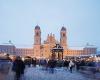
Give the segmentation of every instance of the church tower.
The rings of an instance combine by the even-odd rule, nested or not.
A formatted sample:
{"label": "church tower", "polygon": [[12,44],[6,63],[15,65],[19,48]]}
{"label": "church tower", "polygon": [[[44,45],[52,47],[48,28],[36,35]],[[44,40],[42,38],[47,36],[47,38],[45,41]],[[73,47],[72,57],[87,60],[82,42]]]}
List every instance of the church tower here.
{"label": "church tower", "polygon": [[60,35],[60,45],[65,49],[67,49],[68,45],[67,47],[67,37],[66,32],[66,28],[64,26],[61,28]]}
{"label": "church tower", "polygon": [[35,32],[34,35],[34,57],[39,58],[40,56],[40,54],[41,50],[40,52],[41,40],[41,30],[39,26],[37,25],[36,24],[34,31]]}

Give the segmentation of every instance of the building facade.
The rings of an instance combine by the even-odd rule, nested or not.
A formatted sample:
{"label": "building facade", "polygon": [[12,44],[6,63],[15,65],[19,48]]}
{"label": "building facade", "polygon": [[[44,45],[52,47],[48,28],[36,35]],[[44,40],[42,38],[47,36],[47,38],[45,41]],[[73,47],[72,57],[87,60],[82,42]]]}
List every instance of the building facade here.
{"label": "building facade", "polygon": [[63,26],[60,31],[60,40],[56,40],[54,33],[53,35],[52,33],[47,35],[47,39],[45,40],[44,41],[42,45],[41,42],[41,30],[39,26],[37,25],[36,24],[34,31],[34,43],[32,48],[17,48],[13,45],[0,45],[0,53],[7,53],[12,55],[23,56],[27,56],[39,58],[43,57],[46,58],[50,58],[52,53],[51,54],[51,49],[57,44],[58,44],[63,47],[63,55],[64,57],[69,56],[82,56],[87,55],[96,54],[97,50],[98,49],[94,46],[92,46],[88,45],[81,49],[80,50],[76,49],[72,49],[68,47],[67,38],[67,29]]}
{"label": "building facade", "polygon": [[33,55],[33,48],[16,48],[16,55],[18,56],[22,56],[23,57],[28,56],[32,57]]}
{"label": "building facade", "polygon": [[11,44],[5,44],[7,45],[2,44],[4,45],[0,45],[0,53],[5,53],[13,55],[17,54],[16,53],[16,47],[15,46]]}
{"label": "building facade", "polygon": [[85,46],[85,47],[80,50],[76,49],[78,50],[74,49],[70,49],[68,46],[67,39],[67,29],[63,26],[60,31],[60,40],[58,40],[60,41],[56,40],[54,33],[53,35],[52,33],[47,35],[47,39],[45,40],[43,44],[41,44],[41,30],[39,26],[37,25],[34,30],[35,34],[34,32],[35,36],[34,34],[34,48],[33,46],[34,50],[33,53],[34,51],[34,57],[41,58],[39,57],[50,58],[52,53],[51,54],[51,49],[57,44],[59,44],[63,47],[64,51],[63,53],[64,57],[69,56],[82,56],[96,54],[97,50],[98,49],[94,46],[90,46],[89,44]]}

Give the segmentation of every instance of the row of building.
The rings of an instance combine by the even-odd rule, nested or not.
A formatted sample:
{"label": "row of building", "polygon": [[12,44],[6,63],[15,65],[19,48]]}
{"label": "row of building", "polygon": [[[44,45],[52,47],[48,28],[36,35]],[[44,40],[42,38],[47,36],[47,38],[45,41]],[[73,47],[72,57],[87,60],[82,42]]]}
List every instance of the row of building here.
{"label": "row of building", "polygon": [[7,45],[0,45],[0,53],[8,54],[12,55],[23,56],[33,56],[33,49],[31,48],[16,48],[16,46],[15,45],[11,45],[5,44]]}
{"label": "row of building", "polygon": [[0,53],[5,53],[13,55],[24,56],[28,56],[40,58],[40,57],[49,58],[50,58],[51,54],[51,49],[57,44],[58,44],[63,47],[63,55],[64,57],[69,56],[83,56],[87,55],[96,54],[97,50],[98,49],[94,46],[90,46],[88,43],[84,48],[80,49],[73,49],[69,48],[67,41],[67,29],[63,26],[60,31],[60,40],[56,40],[55,35],[53,34],[49,34],[48,33],[47,38],[48,39],[44,40],[43,44],[41,44],[41,30],[39,26],[37,25],[36,24],[34,31],[34,44],[32,48],[18,48],[14,45],[12,44],[0,45]]}

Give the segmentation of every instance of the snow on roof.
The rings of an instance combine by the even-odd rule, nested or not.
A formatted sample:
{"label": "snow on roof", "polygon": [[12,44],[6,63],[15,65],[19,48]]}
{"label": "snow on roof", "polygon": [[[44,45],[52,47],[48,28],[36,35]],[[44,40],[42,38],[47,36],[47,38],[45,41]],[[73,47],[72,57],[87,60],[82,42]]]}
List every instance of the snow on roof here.
{"label": "snow on roof", "polygon": [[86,45],[85,48],[96,48],[96,46],[92,45]]}
{"label": "snow on roof", "polygon": [[84,47],[69,47],[69,49],[76,50],[83,50]]}
{"label": "snow on roof", "polygon": [[7,44],[0,44],[0,46],[14,46],[16,45],[5,43]]}
{"label": "snow on roof", "polygon": [[88,42],[85,47],[86,48],[96,48],[96,46],[94,45],[90,45]]}

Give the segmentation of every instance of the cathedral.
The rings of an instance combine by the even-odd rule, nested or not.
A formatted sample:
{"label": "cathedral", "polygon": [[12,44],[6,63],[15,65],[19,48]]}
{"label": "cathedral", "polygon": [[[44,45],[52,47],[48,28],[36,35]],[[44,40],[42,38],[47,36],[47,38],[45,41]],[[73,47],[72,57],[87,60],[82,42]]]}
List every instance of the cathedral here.
{"label": "cathedral", "polygon": [[69,46],[68,48],[67,37],[68,39],[67,35],[67,31],[66,27],[62,26],[64,27],[61,27],[61,29],[59,33],[60,33],[60,38],[59,42],[58,39],[57,41],[54,34],[49,34],[47,35],[47,39],[43,41],[45,42],[41,43],[41,32],[42,34],[41,29],[38,25],[36,25],[34,31],[34,42],[33,47],[29,48],[18,48],[14,45],[10,44],[11,45],[5,44],[7,45],[2,44],[4,45],[0,45],[0,53],[6,53],[12,55],[23,56],[21,57],[29,56],[31,57],[42,58],[40,57],[45,58],[50,58],[52,53],[52,51],[51,51],[56,44],[59,44],[63,49],[63,58],[67,57],[80,56],[84,56],[96,54],[97,50],[98,49],[94,46],[88,44],[84,47],[81,49],[71,49]]}
{"label": "cathedral", "polygon": [[63,47],[63,51],[64,49],[63,54],[64,57],[71,56],[83,56],[87,55],[96,54],[97,48],[93,46],[88,45],[84,47],[84,48],[80,50],[81,49],[77,50],[75,49],[71,49],[68,47],[67,38],[67,31],[66,27],[63,26],[60,31],[60,41],[59,41],[55,39],[55,35],[53,34],[49,34],[47,35],[47,39],[45,40],[43,44],[41,44],[41,30],[39,26],[38,25],[36,26],[35,27],[34,31],[35,35],[34,33],[34,38],[33,53],[34,57],[41,58],[39,57],[50,58],[52,53],[51,54],[51,49],[57,44],[58,44]]}

